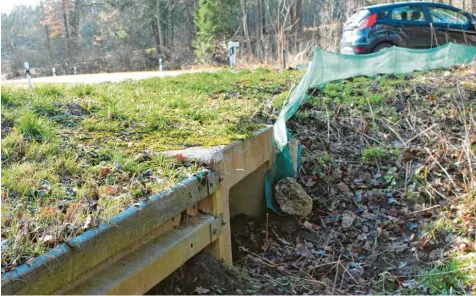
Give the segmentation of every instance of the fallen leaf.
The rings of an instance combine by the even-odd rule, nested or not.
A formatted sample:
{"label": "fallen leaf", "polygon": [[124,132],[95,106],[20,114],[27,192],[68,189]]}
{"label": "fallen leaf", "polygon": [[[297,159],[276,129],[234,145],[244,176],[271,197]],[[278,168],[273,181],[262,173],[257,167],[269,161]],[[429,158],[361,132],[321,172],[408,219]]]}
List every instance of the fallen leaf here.
{"label": "fallen leaf", "polygon": [[272,241],[269,239],[267,239],[262,247],[262,248],[265,252],[270,246]]}
{"label": "fallen leaf", "polygon": [[409,279],[411,280],[406,280],[402,282],[402,286],[405,288],[413,289],[415,287],[416,283],[417,282],[413,279]]}
{"label": "fallen leaf", "polygon": [[351,227],[356,217],[356,216],[353,212],[349,211],[345,211],[342,216],[342,226],[343,228],[347,228]]}
{"label": "fallen leaf", "polygon": [[28,259],[26,262],[27,265],[32,266],[33,263],[36,259],[36,257],[35,257]]}
{"label": "fallen leaf", "polygon": [[401,205],[401,203],[397,200],[394,198],[389,198],[387,201],[389,205],[395,204],[397,205]]}
{"label": "fallen leaf", "polygon": [[53,245],[55,242],[55,240],[53,236],[51,235],[46,235],[42,238],[42,242],[43,242],[48,245]]}
{"label": "fallen leaf", "polygon": [[109,174],[110,173],[110,169],[106,167],[101,167],[100,170],[100,174],[104,176]]}
{"label": "fallen leaf", "polygon": [[106,189],[106,193],[113,196],[116,195],[118,195],[120,191],[120,187],[119,186],[114,188],[114,187],[111,186],[107,186]]}
{"label": "fallen leaf", "polygon": [[282,238],[278,238],[280,237],[277,238],[279,242],[283,243],[285,245],[289,245],[287,246],[291,245],[291,243]]}
{"label": "fallen leaf", "polygon": [[195,287],[197,288],[193,291],[199,294],[205,294],[210,292],[210,290],[199,286],[200,287]]}
{"label": "fallen leaf", "polygon": [[338,183],[337,187],[338,185],[338,187],[341,192],[346,193],[350,191],[349,187],[343,182],[339,182],[341,183]]}
{"label": "fallen leaf", "polygon": [[307,221],[306,220],[303,224],[305,228],[306,226],[307,229],[311,229],[312,231],[312,223],[311,223]]}
{"label": "fallen leaf", "polygon": [[306,243],[298,242],[295,248],[295,250],[296,254],[300,256],[307,257],[310,255],[310,250],[308,248]]}
{"label": "fallen leaf", "polygon": [[410,149],[408,149],[404,151],[403,154],[403,159],[407,162],[411,161],[413,158],[413,154]]}
{"label": "fallen leaf", "polygon": [[92,227],[92,216],[90,215],[88,215],[85,222],[83,226],[83,230],[86,230]]}
{"label": "fallen leaf", "polygon": [[311,187],[315,185],[317,183],[314,181],[310,181],[306,183],[306,187]]}
{"label": "fallen leaf", "polygon": [[183,154],[180,153],[176,155],[176,158],[178,162],[183,162],[187,159],[186,158]]}

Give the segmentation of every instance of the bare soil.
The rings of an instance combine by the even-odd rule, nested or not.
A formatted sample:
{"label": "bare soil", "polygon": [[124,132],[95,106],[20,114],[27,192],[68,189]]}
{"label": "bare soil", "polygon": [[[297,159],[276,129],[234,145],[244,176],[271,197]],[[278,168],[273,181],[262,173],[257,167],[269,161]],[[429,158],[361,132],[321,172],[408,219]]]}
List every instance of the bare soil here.
{"label": "bare soil", "polygon": [[250,283],[246,278],[241,278],[239,273],[235,270],[226,266],[220,261],[208,253],[202,252],[190,260],[178,270],[147,293],[149,295],[173,295],[182,294],[186,295],[197,294],[247,294],[252,293]]}

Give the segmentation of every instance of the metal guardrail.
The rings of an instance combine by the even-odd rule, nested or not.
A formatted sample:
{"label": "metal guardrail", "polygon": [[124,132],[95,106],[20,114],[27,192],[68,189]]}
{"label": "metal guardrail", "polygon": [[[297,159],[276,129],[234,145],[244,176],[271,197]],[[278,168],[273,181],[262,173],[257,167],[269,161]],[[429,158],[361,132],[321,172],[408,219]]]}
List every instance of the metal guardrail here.
{"label": "metal guardrail", "polygon": [[[160,263],[165,253],[159,251],[168,250],[159,238],[162,233],[158,231],[166,224],[172,222],[181,213],[217,191],[220,186],[220,173],[205,170],[193,177],[150,197],[146,201],[136,204],[122,212],[107,222],[76,237],[48,252],[38,257],[31,263],[22,265],[2,276],[2,294],[42,294],[63,293],[76,287],[78,283],[87,282],[92,275],[98,273],[95,269],[102,269],[106,266],[110,266],[133,253],[137,249],[156,246],[155,260]],[[200,231],[200,233],[212,233],[199,245],[202,249],[216,239],[211,225],[217,225],[218,221],[223,218],[209,216],[205,217],[201,216],[202,222],[193,227],[188,231]],[[175,232],[178,243],[187,241],[187,237],[191,235],[185,231],[182,238]],[[217,235],[221,228],[214,226]],[[111,289],[115,285],[111,282]]]}

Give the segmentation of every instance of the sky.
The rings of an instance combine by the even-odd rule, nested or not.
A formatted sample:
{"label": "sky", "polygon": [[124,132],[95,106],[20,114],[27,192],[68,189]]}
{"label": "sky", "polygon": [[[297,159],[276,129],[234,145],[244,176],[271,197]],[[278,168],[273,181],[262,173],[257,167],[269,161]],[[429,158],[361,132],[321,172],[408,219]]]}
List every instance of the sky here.
{"label": "sky", "polygon": [[0,0],[0,13],[8,13],[12,11],[14,7],[14,6],[21,5],[32,6],[36,6],[39,4],[39,0]]}

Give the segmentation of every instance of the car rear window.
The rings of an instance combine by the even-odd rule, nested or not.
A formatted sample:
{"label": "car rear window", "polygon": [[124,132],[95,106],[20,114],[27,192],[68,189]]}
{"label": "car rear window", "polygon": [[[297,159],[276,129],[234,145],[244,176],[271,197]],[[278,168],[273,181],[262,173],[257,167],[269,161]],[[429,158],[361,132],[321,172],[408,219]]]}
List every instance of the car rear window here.
{"label": "car rear window", "polygon": [[355,24],[359,23],[362,20],[371,13],[370,12],[370,11],[365,9],[364,10],[360,10],[355,13],[350,17],[346,23],[346,25]]}
{"label": "car rear window", "polygon": [[403,6],[395,8],[392,11],[391,17],[393,20],[406,21],[420,22],[424,22],[425,20],[423,9],[424,8],[420,5],[410,5],[406,6]]}
{"label": "car rear window", "polygon": [[389,11],[387,10],[381,10],[383,11],[379,11],[377,14],[377,19],[386,19],[388,17]]}
{"label": "car rear window", "polygon": [[450,9],[438,7],[430,7],[430,13],[432,20],[432,22],[437,23],[452,24],[463,25],[467,23],[468,19],[462,12]]}

